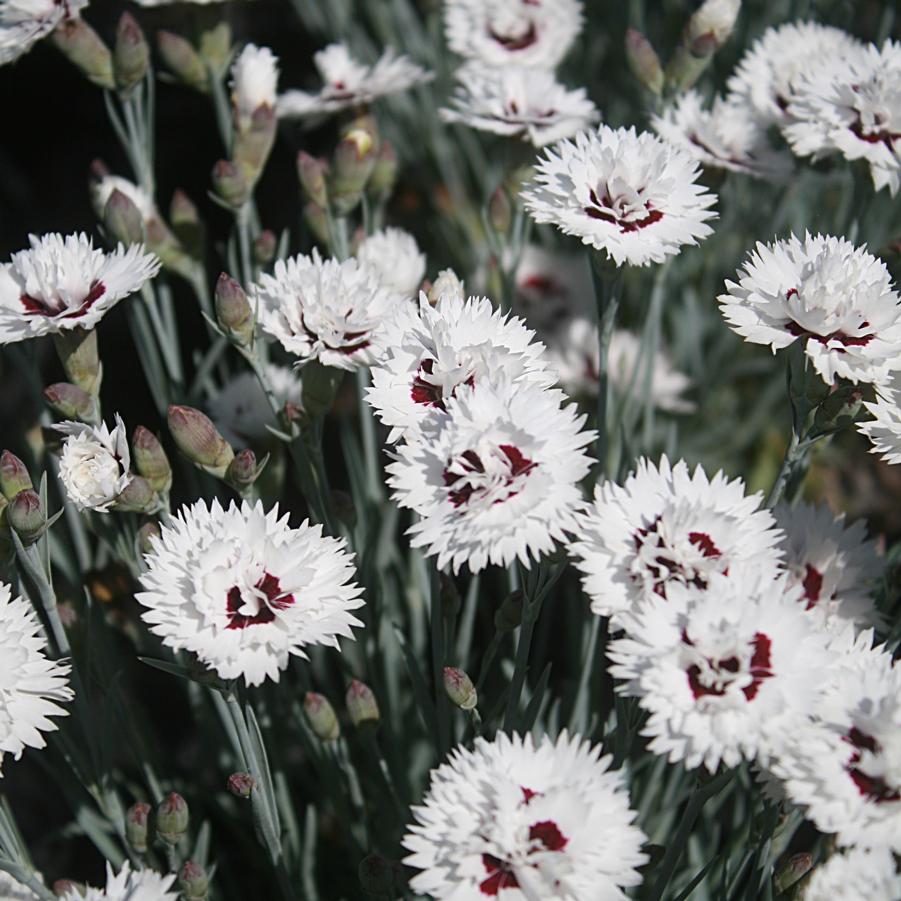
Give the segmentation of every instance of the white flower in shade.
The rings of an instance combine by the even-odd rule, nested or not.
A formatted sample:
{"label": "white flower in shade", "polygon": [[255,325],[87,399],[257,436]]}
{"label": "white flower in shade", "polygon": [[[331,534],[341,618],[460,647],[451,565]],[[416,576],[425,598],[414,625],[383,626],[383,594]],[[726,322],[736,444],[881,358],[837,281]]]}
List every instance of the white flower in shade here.
{"label": "white flower in shade", "polygon": [[0,265],[0,345],[47,334],[77,328],[90,329],[97,325],[105,313],[120,300],[136,291],[159,271],[160,263],[156,256],[146,253],[142,245],[132,245],[126,249],[120,244],[114,252],[108,254],[93,248],[92,241],[85,234],[71,235],[48,234],[42,237],[30,236],[30,249],[14,253],[9,264]]}
{"label": "white flower in shade", "polygon": [[92,205],[98,218],[102,220],[107,202],[114,191],[119,191],[132,202],[142,215],[145,222],[160,216],[152,198],[137,185],[125,178],[113,175],[105,175],[92,183],[90,188]]}
{"label": "white flower in shade", "polygon": [[304,649],[311,644],[338,647],[338,636],[352,638],[351,627],[363,625],[350,611],[362,606],[361,590],[354,582],[353,557],[344,550],[345,541],[323,536],[321,526],[289,527],[287,514],[280,519],[277,506],[266,514],[261,504],[236,506],[234,502],[225,511],[216,499],[209,508],[203,500],[182,509],[152,542],[152,550],[145,558],[148,569],[140,578],[144,590],[136,596],[147,609],[142,615],[152,632],[173,650],[188,650],[226,681],[242,677],[247,685],[260,685],[267,677],[277,682],[291,655],[306,657]]}
{"label": "white flower in shade", "polygon": [[20,883],[7,873],[0,871],[0,901],[40,901],[39,895],[37,895],[26,886]]}
{"label": "white flower in shade", "polygon": [[849,160],[865,160],[869,165],[872,180],[877,191],[887,187],[893,197],[901,185],[901,43],[886,41],[881,49],[871,45],[842,57],[827,57],[795,80],[795,98],[787,109],[792,121],[783,128],[784,134],[796,155],[818,159],[838,152]]}
{"label": "white flower in shade", "polygon": [[800,901],[894,901],[901,899],[901,875],[897,872],[895,862],[890,851],[884,848],[876,849],[852,848],[844,853],[831,855],[825,862],[817,865],[801,891]]}
{"label": "white flower in shade", "polygon": [[[278,423],[258,378],[253,372],[245,371],[234,377],[220,390],[213,395],[209,404],[209,412],[219,432],[232,446],[241,448],[254,445],[271,443],[273,436],[267,427],[278,428]],[[302,383],[298,373],[288,368],[269,363],[265,368],[266,375],[275,396],[282,408],[287,405],[300,409],[302,402]]]}
{"label": "white flower in shade", "polygon": [[452,269],[448,268],[440,271],[428,291],[427,296],[430,303],[435,303],[442,297],[456,298],[463,302],[466,298],[464,284]]}
{"label": "white flower in shade", "polygon": [[901,300],[893,289],[887,268],[878,258],[842,238],[806,234],[803,241],[794,236],[768,245],[758,243],[734,281],[725,281],[727,292],[718,298],[723,316],[731,328],[749,342],[771,346],[774,353],[800,339],[804,341],[806,354],[821,377],[831,385],[838,378],[864,383],[886,381],[890,371],[901,367]]}
{"label": "white flower in shade", "polygon": [[858,423],[858,430],[869,438],[872,444],[871,452],[880,454],[882,459],[889,464],[901,463],[901,376],[895,371],[886,383],[876,386],[876,402],[865,402],[864,406],[874,418]]}
{"label": "white flower in shade", "polygon": [[516,270],[516,296],[513,307],[542,333],[555,332],[564,327],[573,315],[589,316],[594,306],[594,291],[589,263],[584,253],[576,254],[549,250],[530,243],[524,250]]}
{"label": "white flower in shade", "polygon": [[115,874],[110,864],[107,862],[107,880],[105,890],[88,887],[83,894],[73,887],[61,897],[63,901],[177,901],[179,895],[177,891],[170,891],[174,886],[176,874],[161,875],[153,870],[146,869],[132,870],[129,862],[125,860],[119,873]]}
{"label": "white flower in shade", "polygon": [[77,18],[80,10],[86,7],[88,0],[68,0],[64,2],[57,0],[5,0],[0,6],[0,65],[14,61],[31,49],[35,43],[52,32],[65,19]]}
{"label": "white flower in shade", "polygon": [[367,390],[367,400],[384,423],[392,429],[388,440],[396,443],[403,435],[418,430],[424,421],[446,411],[448,400],[463,386],[470,386],[502,373],[512,382],[527,381],[542,387],[551,387],[555,376],[546,370],[542,355],[543,345],[533,341],[534,334],[520,319],[506,315],[494,308],[487,297],[470,297],[467,301],[456,295],[441,295],[433,306],[422,293],[418,305],[405,305],[387,326],[381,338],[386,351],[372,373],[373,385]]}
{"label": "white flower in shade", "polygon": [[764,126],[789,122],[788,108],[797,97],[794,84],[798,76],[825,59],[839,59],[860,49],[861,45],[858,40],[840,29],[814,22],[797,22],[769,28],[750,48],[741,59],[728,83],[730,98],[748,105]]}
{"label": "white flower in shade", "polygon": [[390,227],[367,236],[361,243],[356,252],[356,257],[376,275],[384,288],[392,293],[408,298],[416,297],[426,273],[426,258],[412,235],[399,228]]}
{"label": "white flower in shade", "polygon": [[625,264],[644,266],[678,253],[683,245],[695,243],[713,232],[705,222],[716,215],[710,208],[717,199],[696,182],[700,172],[697,161],[684,151],[647,132],[637,134],[634,128],[615,130],[602,124],[597,132],[587,131],[553,146],[537,163],[535,177],[521,192],[527,209],[538,223],[549,223],[605,253],[619,266]]}
{"label": "white flower in shade", "polygon": [[367,65],[355,60],[344,43],[334,43],[316,53],[312,58],[324,85],[317,94],[293,89],[279,96],[277,108],[280,117],[305,117],[329,114],[351,107],[370,103],[381,97],[405,91],[415,86],[429,82],[434,76],[403,55],[399,55],[391,48],[387,48],[375,64]]}
{"label": "white flower in shade", "polygon": [[410,853],[403,863],[420,871],[410,882],[414,892],[446,901],[495,897],[513,901],[618,901],[627,897],[621,889],[642,883],[637,869],[648,860],[641,849],[646,837],[634,823],[637,814],[631,809],[622,771],[609,769],[611,757],[601,757],[600,748],[564,731],[554,743],[547,735],[537,745],[530,736],[498,734],[494,741],[476,738],[473,750],[458,746],[446,762],[431,772],[431,784],[421,806],[412,807],[414,821],[401,843]]}
{"label": "white flower in shade", "polygon": [[68,682],[69,665],[52,660],[46,656],[47,646],[40,621],[30,603],[22,598],[13,599],[9,585],[0,582],[0,763],[4,754],[11,754],[19,760],[25,747],[40,749],[46,744],[42,733],[53,731],[57,728],[50,718],[68,714],[60,705],[72,699],[73,694]]}
{"label": "white flower in shade", "polygon": [[315,247],[311,256],[299,255],[290,259],[277,261],[272,275],[264,274],[251,293],[251,306],[258,310],[258,322],[265,333],[278,341],[301,362],[316,359],[323,365],[349,370],[372,364],[376,360],[374,339],[397,298],[381,286],[379,276],[354,258],[339,262],[334,258],[323,261]]}
{"label": "white flower in shade", "polygon": [[621,487],[611,480],[596,486],[593,508],[580,521],[577,540],[570,547],[594,613],[619,619],[622,615],[633,611],[645,600],[657,598],[667,602],[674,587],[692,586],[702,591],[714,576],[728,574],[740,580],[742,566],[746,564],[775,578],[779,556],[778,545],[782,537],[769,510],[761,509],[762,494],[745,495],[745,485],[739,478],[731,481],[720,471],[710,479],[699,465],[692,474],[684,460],[672,466],[664,455],[658,467],[643,457]]}
{"label": "white flower in shade", "polygon": [[459,71],[457,88],[451,100],[451,108],[440,110],[445,121],[461,123],[476,129],[502,135],[519,137],[539,147],[558,140],[571,137],[600,119],[598,111],[588,97],[584,88],[570,90],[560,84],[549,70],[512,67],[490,68],[470,64]]}
{"label": "white flower in shade", "polygon": [[243,127],[248,127],[255,112],[262,107],[275,110],[277,95],[277,85],[279,73],[277,58],[268,47],[259,47],[253,44],[247,44],[232,64],[231,75],[232,103],[237,116]]}
{"label": "white flower in shade", "polygon": [[552,69],[563,59],[582,28],[582,5],[580,0],[445,0],[444,9],[446,38],[451,51],[487,66],[499,67],[518,66]]}
{"label": "white flower in shade", "polygon": [[652,127],[662,138],[683,149],[706,168],[723,169],[772,181],[784,181],[793,170],[792,158],[788,153],[774,149],[770,143],[765,129],[745,105],[718,97],[708,110],[697,91],[688,91],[660,115],[652,117]]}
{"label": "white flower in shade", "polygon": [[[612,333],[608,349],[607,371],[612,385],[621,395],[627,396],[643,390],[650,362],[650,396],[655,407],[669,412],[684,413],[694,409],[694,405],[680,396],[691,387],[690,379],[673,368],[667,356],[661,351],[656,352],[652,360],[641,360],[641,338],[626,330],[618,329]],[[598,392],[599,351],[597,325],[584,317],[574,317],[559,333],[548,339],[546,358],[549,366],[558,373],[560,385],[572,397],[596,397]]]}
{"label": "white flower in shade", "polygon": [[54,429],[65,435],[59,463],[59,476],[65,487],[68,498],[80,510],[92,510],[103,513],[108,511],[118,496],[131,482],[129,450],[124,422],[117,413],[115,426],[111,431],[104,422],[96,427],[77,422],[62,422],[54,425]]}
{"label": "white flower in shade", "polygon": [[502,378],[496,380],[480,379],[473,387],[461,386],[446,401],[446,414],[436,421],[434,431],[408,435],[408,443],[398,446],[396,461],[388,467],[393,496],[400,506],[413,509],[419,517],[408,531],[413,547],[423,547],[427,556],[437,555],[439,569],[449,564],[456,573],[465,562],[474,573],[490,564],[506,566],[518,558],[526,568],[575,527],[577,513],[584,506],[579,483],[592,464],[584,449],[595,437],[595,432],[580,431],[587,417],[578,415],[575,405],[561,406],[566,397],[561,392]]}
{"label": "white flower in shade", "polygon": [[839,844],[866,847],[886,847],[901,854],[901,667],[892,664],[890,654],[883,654],[884,665],[843,666],[826,702],[810,712],[818,717],[791,735],[791,741],[779,757],[774,769],[784,780],[787,794],[792,801],[806,808],[806,815],[822,833],[835,833]]}
{"label": "white flower in shade", "polygon": [[744,758],[766,764],[816,708],[829,670],[830,655],[825,634],[799,601],[800,589],[789,585],[784,575],[774,580],[769,565],[758,569],[744,567],[740,576],[712,575],[705,591],[692,585],[676,584],[667,587],[667,596],[648,599],[629,620],[626,636],[611,643],[612,676],[628,681],[617,690],[635,697],[650,716],[642,734],[651,739],[649,750],[692,768],[703,765],[713,773],[721,762],[732,768]]}
{"label": "white flower in shade", "polygon": [[780,546],[784,553],[783,564],[792,583],[802,585],[805,608],[812,611],[829,627],[840,628],[849,623],[860,629],[875,624],[879,618],[871,593],[884,568],[884,562],[876,552],[875,542],[867,540],[865,525],[861,520],[846,526],[843,515],[835,518],[828,507],[799,503],[794,509],[783,503],[774,512],[777,525],[786,534]]}

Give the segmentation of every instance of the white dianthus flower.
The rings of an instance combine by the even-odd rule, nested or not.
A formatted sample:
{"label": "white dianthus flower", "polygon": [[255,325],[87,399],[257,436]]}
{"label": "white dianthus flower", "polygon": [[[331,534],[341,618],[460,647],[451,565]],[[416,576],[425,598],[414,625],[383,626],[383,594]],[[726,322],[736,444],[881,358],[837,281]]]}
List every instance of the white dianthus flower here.
{"label": "white dianthus flower", "polygon": [[129,862],[125,860],[119,873],[115,874],[111,865],[107,862],[107,881],[104,889],[88,887],[84,893],[75,888],[70,889],[67,893],[61,896],[61,901],[177,901],[179,896],[177,891],[170,891],[174,886],[176,875],[172,873],[163,876],[153,870],[147,869],[132,870]]}
{"label": "white dianthus flower", "polygon": [[834,853],[823,863],[817,865],[799,895],[800,901],[896,901],[901,897],[901,876],[898,872],[891,852],[883,848],[874,850],[862,848],[853,848],[843,853]]}
{"label": "white dianthus flower", "polygon": [[385,289],[404,298],[411,298],[417,295],[426,272],[426,258],[412,235],[399,228],[390,227],[365,237],[356,252],[356,257],[376,275]]}
{"label": "white dianthus flower", "polygon": [[871,452],[879,454],[884,461],[890,464],[901,463],[901,374],[896,370],[885,383],[877,385],[875,402],[865,402],[864,407],[875,418],[858,423],[858,430],[868,438],[872,445]]}
{"label": "white dianthus flower", "polygon": [[87,6],[88,0],[70,0],[64,3],[59,0],[5,0],[0,6],[0,65],[14,61],[31,49],[36,42],[49,34],[64,20],[78,18],[79,12]]}
{"label": "white dianthus flower", "polygon": [[248,44],[237,57],[231,67],[231,75],[232,103],[239,121],[245,129],[249,127],[254,113],[262,107],[274,110],[277,98],[278,60],[269,48]]}

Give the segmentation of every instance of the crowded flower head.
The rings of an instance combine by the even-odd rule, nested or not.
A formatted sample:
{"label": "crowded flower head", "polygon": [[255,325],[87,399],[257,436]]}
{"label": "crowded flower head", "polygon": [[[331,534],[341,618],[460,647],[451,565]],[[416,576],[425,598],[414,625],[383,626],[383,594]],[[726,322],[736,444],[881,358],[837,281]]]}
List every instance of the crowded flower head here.
{"label": "crowded flower head", "polygon": [[525,205],[535,222],[551,224],[602,252],[617,265],[643,266],[662,262],[669,256],[677,254],[683,245],[696,243],[713,232],[707,221],[717,215],[710,209],[717,199],[697,182],[701,169],[688,153],[647,132],[637,133],[634,128],[614,130],[603,124],[598,130],[579,133],[573,141],[563,140],[546,151],[537,163],[535,176],[521,192]]}
{"label": "crowded flower head", "polygon": [[73,235],[47,234],[42,237],[30,236],[30,248],[13,254],[10,262],[0,266],[0,345],[77,328],[92,329],[117,302],[137,291],[159,271],[160,263],[156,256],[145,251],[142,245],[120,246],[110,253],[94,248],[91,238],[82,233]]}
{"label": "crowded flower head", "polygon": [[29,51],[37,42],[49,34],[62,22],[69,19],[77,18],[81,10],[87,6],[89,0],[70,0],[64,3],[57,0],[5,0],[0,7],[0,65],[12,62]]}

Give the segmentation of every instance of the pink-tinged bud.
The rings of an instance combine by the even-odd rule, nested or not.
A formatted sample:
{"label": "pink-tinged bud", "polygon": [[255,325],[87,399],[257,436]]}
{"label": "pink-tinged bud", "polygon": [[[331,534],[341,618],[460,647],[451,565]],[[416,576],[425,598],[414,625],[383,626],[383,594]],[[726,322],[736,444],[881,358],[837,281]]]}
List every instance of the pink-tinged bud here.
{"label": "pink-tinged bud", "polygon": [[379,150],[367,187],[367,191],[378,200],[386,200],[392,193],[396,184],[398,169],[398,162],[396,152],[392,144],[387,141],[382,141]]}
{"label": "pink-tinged bud", "polygon": [[46,516],[39,496],[34,490],[26,489],[18,493],[10,502],[6,510],[6,517],[8,525],[17,533],[23,544],[27,546],[37,540],[46,528]]}
{"label": "pink-tinged bud", "polygon": [[253,185],[260,177],[271,152],[277,129],[277,117],[274,108],[263,104],[255,110],[251,117],[249,128],[236,131],[234,138],[233,159],[248,185]]}
{"label": "pink-tinged bud", "polygon": [[74,329],[67,329],[54,334],[54,345],[64,368],[69,382],[94,395],[99,394],[102,377],[102,370],[98,352],[97,335],[96,330],[87,330],[79,327]]}
{"label": "pink-tinged bud", "polygon": [[812,869],[813,859],[811,853],[802,852],[792,855],[782,865],[778,867],[774,876],[774,887],[777,893],[783,893],[805,876]]}
{"label": "pink-tinged bud", "polygon": [[346,706],[352,722],[357,728],[374,728],[379,723],[380,713],[375,696],[368,686],[358,680],[352,680],[346,694]]}
{"label": "pink-tinged bud", "polygon": [[237,453],[227,468],[224,479],[233,488],[240,494],[246,494],[255,482],[261,471],[257,463],[256,457],[253,451],[248,448]]}
{"label": "pink-tinged bud", "polygon": [[76,420],[87,423],[95,424],[99,422],[99,410],[97,398],[89,394],[77,386],[69,383],[62,382],[51,385],[44,389],[43,394],[48,406],[66,420]]}
{"label": "pink-tinged bud", "polygon": [[86,75],[89,80],[105,89],[113,89],[115,85],[113,70],[112,54],[97,33],[80,17],[63,19],[52,32],[50,38],[59,51]]}
{"label": "pink-tinged bud", "polygon": [[297,171],[300,182],[305,195],[308,199],[320,207],[326,207],[328,200],[326,178],[328,171],[328,165],[325,160],[316,158],[302,150],[297,155]]}
{"label": "pink-tinged bud", "polygon": [[212,177],[214,188],[219,197],[228,205],[237,208],[243,205],[249,197],[250,189],[246,179],[239,168],[227,160],[220,160],[213,166]]}
{"label": "pink-tinged bud", "polygon": [[338,215],[347,215],[358,205],[375,164],[377,148],[373,134],[366,128],[354,127],[347,131],[338,144],[334,153],[329,190],[332,203]]}
{"label": "pink-tinged bud", "polygon": [[128,843],[136,852],[143,853],[147,851],[148,845],[148,827],[151,808],[149,804],[142,802],[137,802],[128,809],[125,816],[125,832]]}
{"label": "pink-tinged bud", "polygon": [[305,715],[312,731],[323,741],[333,741],[338,739],[340,735],[340,726],[333,707],[323,695],[308,691],[304,698],[303,706]]}
{"label": "pink-tinged bud", "polygon": [[143,33],[136,19],[128,12],[124,12],[119,19],[113,55],[113,64],[116,83],[119,90],[127,94],[145,77],[149,69],[150,51]]}
{"label": "pink-tinged bud", "polygon": [[11,501],[22,491],[34,488],[29,472],[22,460],[6,449],[0,455],[0,490],[6,499]]}
{"label": "pink-tinged bud", "polygon": [[150,521],[143,524],[139,529],[137,535],[137,545],[141,554],[145,555],[149,553],[153,550],[152,539],[159,538],[161,534],[160,525],[154,521]]}
{"label": "pink-tinged bud", "polygon": [[501,186],[494,191],[489,201],[488,208],[488,219],[491,226],[496,233],[502,236],[507,235],[512,225],[513,211],[512,205],[507,191]]}
{"label": "pink-tinged bud", "polygon": [[255,262],[262,266],[269,264],[274,258],[277,248],[277,238],[273,230],[265,229],[257,237],[253,243],[253,255]]}
{"label": "pink-tinged bud", "polygon": [[520,589],[509,594],[495,613],[494,621],[495,627],[499,632],[509,632],[520,626],[522,618],[524,595]]}
{"label": "pink-tinged bud", "polygon": [[85,897],[87,890],[85,885],[69,879],[59,879],[54,882],[52,886],[53,893],[58,897],[70,897],[74,894],[77,897]]}
{"label": "pink-tinged bud", "polygon": [[394,868],[390,862],[380,855],[376,854],[371,854],[363,858],[358,867],[358,875],[363,892],[368,895],[373,895],[381,897],[388,895],[393,897],[395,889]]}
{"label": "pink-tinged bud", "polygon": [[119,512],[151,513],[159,509],[160,503],[157,495],[147,480],[140,475],[133,475],[128,484],[117,496],[114,503],[114,509]]}
{"label": "pink-tinged bud", "polygon": [[228,443],[219,433],[212,422],[206,415],[191,407],[171,405],[168,410],[167,420],[170,431],[179,449],[187,458],[206,471],[219,478],[223,477],[234,456],[234,452]]}
{"label": "pink-tinged bud", "polygon": [[664,73],[658,55],[649,40],[640,32],[630,27],[626,32],[625,44],[626,58],[633,74],[643,86],[658,96],[662,93],[664,82]]}
{"label": "pink-tinged bud", "polygon": [[169,210],[169,219],[175,227],[196,226],[200,224],[200,218],[197,207],[184,190],[178,188],[173,193]]}
{"label": "pink-tinged bud", "polygon": [[444,687],[447,695],[454,705],[464,710],[471,710],[476,707],[478,700],[477,692],[470,678],[463,670],[453,667],[445,667],[443,671]]}
{"label": "pink-tinged bud", "polygon": [[161,30],[157,32],[157,44],[160,55],[164,63],[181,82],[194,89],[206,93],[209,89],[208,73],[202,59],[191,43],[179,35],[168,31]]}
{"label": "pink-tinged bud", "polygon": [[188,806],[183,797],[173,791],[161,801],[157,808],[156,815],[156,827],[157,835],[164,843],[175,846],[188,830],[189,818]]}
{"label": "pink-tinged bud", "polygon": [[138,473],[146,479],[152,489],[159,492],[168,492],[172,483],[172,472],[170,464],[161,444],[157,437],[143,426],[138,426],[133,433],[132,442],[132,458]]}
{"label": "pink-tinged bud", "polygon": [[255,785],[255,781],[251,774],[244,772],[238,772],[232,774],[228,777],[227,784],[228,791],[235,796],[244,799],[250,798],[252,792]]}
{"label": "pink-tinged bud", "polygon": [[253,312],[244,290],[238,282],[223,271],[218,278],[215,290],[215,304],[218,322],[224,333],[238,345],[247,346],[253,338],[254,328]]}
{"label": "pink-tinged bud", "polygon": [[104,226],[109,236],[127,245],[144,243],[146,236],[145,225],[142,213],[131,199],[118,189],[114,189],[110,195],[103,210],[103,218]]}
{"label": "pink-tinged bud", "polygon": [[208,874],[201,865],[189,860],[182,867],[179,873],[179,886],[181,890],[183,901],[204,901],[208,898],[209,880]]}

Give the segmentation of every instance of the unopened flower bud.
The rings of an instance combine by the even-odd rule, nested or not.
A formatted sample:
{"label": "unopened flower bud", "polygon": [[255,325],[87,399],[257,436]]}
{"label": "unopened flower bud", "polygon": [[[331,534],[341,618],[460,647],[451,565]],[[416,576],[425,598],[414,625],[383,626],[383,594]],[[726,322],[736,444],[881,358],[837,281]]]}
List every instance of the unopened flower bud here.
{"label": "unopened flower bud", "polygon": [[349,130],[339,141],[334,154],[329,191],[332,202],[338,215],[347,215],[357,206],[374,167],[377,149],[372,133],[368,129],[356,127]]}
{"label": "unopened flower bud", "polygon": [[113,70],[112,54],[97,33],[80,17],[64,18],[51,33],[51,39],[58,50],[83,72],[89,80],[105,89],[113,89],[115,85]]}
{"label": "unopened flower bud", "polygon": [[394,869],[391,863],[379,854],[370,854],[361,860],[358,869],[358,875],[361,887],[365,894],[379,896],[394,895]]}
{"label": "unopened flower bud", "polygon": [[327,219],[324,209],[313,202],[310,202],[304,205],[303,212],[304,220],[318,243],[327,244],[329,240],[329,233]]}
{"label": "unopened flower bud", "polygon": [[6,510],[6,517],[8,525],[17,533],[24,545],[30,544],[37,540],[44,530],[46,523],[46,516],[40,498],[36,492],[30,489],[26,489],[19,492],[10,502]]}
{"label": "unopened flower bud", "polygon": [[625,44],[626,57],[632,73],[644,87],[659,96],[662,91],[664,83],[664,75],[659,58],[650,41],[640,32],[633,28],[629,28],[626,33]]}
{"label": "unopened flower bud", "polygon": [[472,710],[478,704],[478,697],[476,689],[469,676],[461,669],[454,667],[445,667],[443,671],[443,677],[445,692],[453,704],[464,710]]}
{"label": "unopened flower bud", "polygon": [[224,476],[225,481],[239,493],[244,494],[252,487],[260,472],[254,452],[248,448],[236,454],[229,465]]}
{"label": "unopened flower bud", "polygon": [[144,78],[149,69],[150,51],[143,33],[136,19],[128,12],[124,12],[119,19],[113,55],[113,64],[116,83],[120,92],[128,93]]}
{"label": "unopened flower bud", "polygon": [[85,885],[74,881],[70,879],[60,879],[55,881],[52,886],[53,893],[58,897],[70,897],[74,894],[77,897],[85,897],[87,890]]}
{"label": "unopened flower bud", "polygon": [[317,737],[324,741],[335,741],[340,735],[340,725],[333,707],[323,695],[308,691],[304,698],[303,706],[305,715],[311,729]]}
{"label": "unopened flower bud", "polygon": [[223,271],[218,278],[215,290],[215,304],[218,322],[224,333],[240,346],[247,346],[252,340],[254,328],[253,312],[245,292],[238,282]]}
{"label": "unopened flower bud", "polygon": [[143,243],[146,237],[144,220],[143,215],[131,198],[118,189],[114,189],[110,195],[103,210],[103,220],[105,229],[110,236],[126,245]]}
{"label": "unopened flower bud", "polygon": [[11,502],[20,492],[33,488],[33,484],[29,473],[22,460],[8,450],[4,450],[0,456],[0,490],[5,498]]}
{"label": "unopened flower bud", "polygon": [[182,189],[176,189],[172,196],[169,209],[169,218],[174,232],[178,239],[191,255],[199,257],[202,251],[204,236],[204,227],[196,206],[187,194]]}
{"label": "unopened flower bud", "polygon": [[231,46],[232,38],[231,28],[228,22],[220,21],[217,25],[202,32],[200,37],[199,48],[200,55],[215,72],[223,74],[232,56],[232,50]]}
{"label": "unopened flower bud", "polygon": [[67,329],[54,334],[54,344],[67,376],[69,382],[94,395],[99,394],[102,377],[102,369],[98,352],[96,330],[86,330],[79,327],[74,329]]}
{"label": "unopened flower bud", "polygon": [[191,407],[171,405],[168,410],[167,419],[170,431],[178,447],[187,458],[206,471],[219,478],[223,477],[234,456],[234,452],[228,443],[219,433],[212,422],[205,414]]}
{"label": "unopened flower bud", "polygon": [[172,470],[166,454],[158,438],[151,432],[143,426],[138,426],[133,433],[132,442],[132,458],[138,473],[145,478],[154,491],[163,492],[168,492],[172,483]]}
{"label": "unopened flower bud", "polygon": [[245,799],[250,797],[255,785],[255,781],[252,775],[246,772],[237,772],[232,774],[228,777],[227,784],[228,791],[233,795],[240,798]]}
{"label": "unopened flower bud", "polygon": [[504,187],[500,186],[493,192],[488,205],[488,219],[491,226],[499,235],[504,236],[508,234],[512,225],[513,211],[509,196]]}
{"label": "unopened flower bud", "polygon": [[430,304],[434,305],[443,296],[465,299],[464,288],[463,284],[452,269],[446,269],[439,272],[438,276],[428,291],[428,299]]}
{"label": "unopened flower bud", "polygon": [[139,529],[137,535],[137,545],[141,554],[144,555],[151,553],[153,549],[152,539],[159,538],[161,534],[160,526],[154,521],[150,521],[143,524]]}
{"label": "unopened flower bud", "polygon": [[777,893],[783,893],[805,876],[812,869],[813,857],[809,852],[802,852],[792,855],[782,865],[778,867],[774,875],[774,887]]}
{"label": "unopened flower bud", "polygon": [[173,791],[161,801],[157,808],[156,815],[156,829],[158,837],[167,844],[175,846],[188,830],[189,818],[189,813],[187,804],[183,797]]}
{"label": "unopened flower bud", "polygon": [[524,595],[520,589],[509,594],[495,613],[494,621],[495,627],[499,632],[509,632],[520,626],[522,618]]}
{"label": "unopened flower bud", "polygon": [[686,44],[694,48],[698,42],[712,37],[714,42],[714,51],[722,46],[730,35],[734,27],[741,5],[741,0],[706,0],[689,19],[684,38]]}
{"label": "unopened flower bud", "polygon": [[198,863],[188,860],[182,867],[179,873],[179,884],[183,901],[204,901],[208,898],[209,878],[205,869]]}
{"label": "unopened flower bud", "polygon": [[212,171],[212,178],[215,191],[226,204],[236,208],[241,206],[247,201],[250,191],[247,181],[239,168],[227,160],[220,160],[215,165]]}
{"label": "unopened flower bud", "polygon": [[297,172],[305,196],[314,203],[323,208],[327,205],[328,197],[326,183],[326,176],[328,172],[328,163],[323,159],[316,158],[302,150],[297,155]]}
{"label": "unopened flower bud", "polygon": [[159,499],[147,479],[138,475],[133,475],[124,489],[115,497],[114,506],[118,512],[133,512],[150,513],[159,508]]}
{"label": "unopened flower bud", "polygon": [[99,410],[97,398],[75,385],[64,382],[53,384],[44,389],[43,395],[49,407],[66,420],[76,420],[88,423],[95,424],[99,422]]}
{"label": "unopened flower bud", "polygon": [[148,826],[151,809],[149,804],[142,802],[137,802],[128,809],[125,816],[125,832],[128,843],[132,849],[139,853],[147,852],[148,845]]}
{"label": "unopened flower bud", "polygon": [[208,73],[203,61],[191,43],[179,35],[168,31],[160,30],[157,34],[157,44],[160,55],[166,65],[181,82],[198,91],[205,92],[209,90]]}
{"label": "unopened flower bud", "polygon": [[253,112],[247,128],[236,131],[234,140],[233,159],[248,186],[254,185],[261,175],[273,147],[277,128],[277,118],[274,106],[262,105]]}
{"label": "unopened flower bud", "polygon": [[252,249],[254,261],[259,265],[264,266],[270,263],[274,258],[277,248],[277,238],[274,232],[268,229],[264,229],[256,238],[253,242]]}
{"label": "unopened flower bud", "polygon": [[378,200],[385,200],[392,194],[397,179],[398,165],[396,152],[392,144],[383,140],[380,145],[379,150],[367,187],[367,191]]}
{"label": "unopened flower bud", "polygon": [[375,696],[368,686],[358,680],[352,680],[346,694],[346,706],[352,722],[357,728],[373,727],[377,725],[380,719],[380,713]]}

